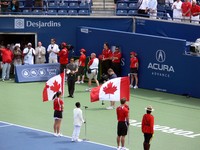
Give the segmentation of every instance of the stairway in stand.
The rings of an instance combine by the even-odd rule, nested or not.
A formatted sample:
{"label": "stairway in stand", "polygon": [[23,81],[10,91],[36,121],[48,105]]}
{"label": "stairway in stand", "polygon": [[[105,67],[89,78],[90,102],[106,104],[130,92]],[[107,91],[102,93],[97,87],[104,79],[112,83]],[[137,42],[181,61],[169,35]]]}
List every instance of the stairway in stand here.
{"label": "stairway in stand", "polygon": [[115,16],[115,7],[114,0],[93,0],[93,2],[91,16]]}

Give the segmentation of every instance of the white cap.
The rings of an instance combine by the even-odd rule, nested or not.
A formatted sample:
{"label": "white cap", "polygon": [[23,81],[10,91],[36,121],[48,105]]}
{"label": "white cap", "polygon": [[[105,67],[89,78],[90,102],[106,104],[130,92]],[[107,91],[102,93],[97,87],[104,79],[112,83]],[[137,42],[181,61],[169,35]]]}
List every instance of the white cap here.
{"label": "white cap", "polygon": [[30,43],[26,44],[29,46],[29,45],[32,46],[32,44]]}
{"label": "white cap", "polygon": [[150,111],[154,111],[153,107],[150,105],[146,107],[145,110]]}
{"label": "white cap", "polygon": [[16,48],[16,46],[20,47],[20,43],[16,43],[15,46]]}

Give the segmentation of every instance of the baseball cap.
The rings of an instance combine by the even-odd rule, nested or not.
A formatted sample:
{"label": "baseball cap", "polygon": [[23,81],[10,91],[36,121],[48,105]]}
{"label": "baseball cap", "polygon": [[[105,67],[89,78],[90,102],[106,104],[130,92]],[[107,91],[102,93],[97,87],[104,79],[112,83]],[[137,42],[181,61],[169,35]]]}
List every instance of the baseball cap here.
{"label": "baseball cap", "polygon": [[32,44],[30,43],[26,44],[29,46],[32,46]]}
{"label": "baseball cap", "polygon": [[81,52],[86,53],[86,50],[82,48],[80,51]]}

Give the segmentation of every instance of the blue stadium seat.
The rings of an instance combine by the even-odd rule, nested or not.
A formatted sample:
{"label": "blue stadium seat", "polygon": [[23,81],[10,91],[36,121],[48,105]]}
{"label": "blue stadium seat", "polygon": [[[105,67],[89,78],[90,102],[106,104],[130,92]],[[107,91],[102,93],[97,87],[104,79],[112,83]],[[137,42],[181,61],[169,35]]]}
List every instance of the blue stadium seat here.
{"label": "blue stadium seat", "polygon": [[119,16],[127,16],[127,10],[117,10],[116,15]]}
{"label": "blue stadium seat", "polygon": [[64,2],[65,3],[60,3],[59,5],[59,9],[67,9],[68,7],[68,3]]}
{"label": "blue stadium seat", "polygon": [[57,8],[57,4],[55,2],[51,2],[48,4],[48,8],[55,9]]}
{"label": "blue stadium seat", "polygon": [[129,10],[128,13],[129,16],[137,16],[138,12],[137,14],[137,10]]}
{"label": "blue stadium seat", "polygon": [[53,10],[48,10],[47,13],[47,15],[57,15],[57,10],[51,9]]}
{"label": "blue stadium seat", "polygon": [[41,10],[36,9],[32,11],[32,14],[35,15],[44,15],[45,13]]}
{"label": "blue stadium seat", "polygon": [[24,8],[24,3],[20,1],[19,4],[19,8],[22,9]]}
{"label": "blue stadium seat", "polygon": [[68,15],[78,15],[78,14],[77,10],[68,10]]}
{"label": "blue stadium seat", "polygon": [[61,15],[68,15],[68,14],[67,10],[58,10],[58,13],[56,14]]}
{"label": "blue stadium seat", "polygon": [[88,3],[84,3],[82,1],[79,5],[79,8],[83,9],[84,8],[89,9],[90,8]]}
{"label": "blue stadium seat", "polygon": [[78,13],[78,15],[90,15],[89,10],[79,10]]}
{"label": "blue stadium seat", "polygon": [[126,3],[118,3],[117,5],[117,9],[127,9],[128,8],[128,4]]}
{"label": "blue stadium seat", "polygon": [[129,5],[129,9],[138,9],[138,4],[136,3],[130,3]]}
{"label": "blue stadium seat", "polygon": [[22,11],[22,15],[28,15],[32,14],[30,10],[29,9],[25,9]]}
{"label": "blue stadium seat", "polygon": [[78,2],[70,2],[69,4],[69,8],[71,8],[76,9],[74,8],[78,9],[79,7]]}

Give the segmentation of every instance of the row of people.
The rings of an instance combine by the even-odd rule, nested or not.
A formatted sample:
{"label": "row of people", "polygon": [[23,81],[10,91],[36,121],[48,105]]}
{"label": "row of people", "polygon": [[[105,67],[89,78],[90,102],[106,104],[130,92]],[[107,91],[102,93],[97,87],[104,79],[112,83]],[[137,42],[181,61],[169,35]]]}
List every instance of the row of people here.
{"label": "row of people", "polygon": [[[125,146],[125,138],[128,132],[129,124],[129,107],[126,103],[126,100],[127,99],[123,98],[120,100],[120,104],[121,105],[116,108],[117,122],[118,120],[117,127],[117,149],[120,150],[128,150]],[[145,108],[146,112],[147,113],[143,115],[142,121],[141,128],[144,135],[144,139],[143,146],[144,150],[149,150],[150,148],[150,142],[153,136],[154,132],[154,116],[150,114],[154,109],[153,110],[152,106],[149,106]],[[55,121],[53,126],[54,130],[54,135],[57,136],[63,136],[60,132],[62,117],[63,119],[64,102],[61,98],[62,94],[61,92],[57,92],[54,97],[54,101],[53,105],[54,109],[54,119]],[[71,141],[74,142],[78,142],[82,141],[79,138],[80,133],[82,124],[87,122],[84,121],[80,102],[75,102],[75,107],[73,111],[73,122],[74,128]]]}

